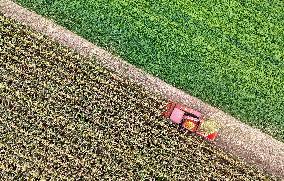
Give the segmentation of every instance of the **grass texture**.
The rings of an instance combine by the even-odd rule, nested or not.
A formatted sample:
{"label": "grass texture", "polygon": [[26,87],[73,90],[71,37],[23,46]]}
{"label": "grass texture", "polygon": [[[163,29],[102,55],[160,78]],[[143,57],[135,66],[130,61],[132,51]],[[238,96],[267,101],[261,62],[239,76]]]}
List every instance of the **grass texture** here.
{"label": "grass texture", "polygon": [[189,136],[161,117],[161,112],[164,108],[165,101],[150,93],[142,87],[121,78],[115,74],[97,65],[91,60],[84,59],[71,50],[67,49],[39,34],[0,15],[0,135],[0,175],[3,180],[44,179],[66,180],[75,179],[91,180],[95,178],[112,180],[165,179],[174,180],[178,179],[193,180],[217,179],[240,180],[271,180],[275,179],[229,155],[212,145],[195,137]]}
{"label": "grass texture", "polygon": [[175,86],[229,113],[247,123],[264,131],[280,140],[284,141],[284,65],[283,61],[284,35],[284,1],[236,1],[198,1],[194,2],[187,0],[183,1],[179,0],[114,0],[110,1],[102,0],[16,0],[21,4],[51,19],[93,42],[119,55],[129,62],[137,66]]}

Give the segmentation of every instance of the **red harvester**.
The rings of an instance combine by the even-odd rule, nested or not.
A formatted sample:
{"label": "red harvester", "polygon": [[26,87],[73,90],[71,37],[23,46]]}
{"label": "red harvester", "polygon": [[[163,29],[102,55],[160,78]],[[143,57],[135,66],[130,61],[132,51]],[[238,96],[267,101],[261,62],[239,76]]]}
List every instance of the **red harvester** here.
{"label": "red harvester", "polygon": [[208,140],[212,141],[217,137],[218,129],[217,123],[211,120],[206,120],[205,118],[200,112],[193,109],[189,108],[182,104],[173,102],[169,102],[166,107],[166,111],[162,115],[170,119],[173,123],[181,125],[184,128],[203,137]]}

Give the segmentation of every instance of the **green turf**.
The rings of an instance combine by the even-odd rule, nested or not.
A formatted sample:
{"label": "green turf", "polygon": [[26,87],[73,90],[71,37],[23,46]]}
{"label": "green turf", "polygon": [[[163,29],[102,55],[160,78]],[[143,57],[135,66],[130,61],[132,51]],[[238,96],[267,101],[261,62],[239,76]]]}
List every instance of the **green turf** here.
{"label": "green turf", "polygon": [[150,1],[142,0],[137,1],[123,0],[104,1],[100,0],[58,0],[54,1],[40,0],[17,0],[21,4],[34,10],[40,14],[48,17],[89,40],[102,46],[119,55],[131,63],[162,79],[171,84],[186,91],[248,123],[272,135],[280,140],[284,141],[284,65],[283,61],[284,37],[284,1],[218,1],[208,1],[154,0]]}
{"label": "green turf", "polygon": [[264,172],[246,164],[235,157],[226,153],[219,148],[195,136],[191,136],[161,117],[166,101],[126,79],[121,79],[118,75],[99,66],[92,60],[82,58],[72,50],[68,49],[30,29],[0,15],[0,40],[1,44],[0,55],[0,168],[1,180],[148,180],[278,180]]}

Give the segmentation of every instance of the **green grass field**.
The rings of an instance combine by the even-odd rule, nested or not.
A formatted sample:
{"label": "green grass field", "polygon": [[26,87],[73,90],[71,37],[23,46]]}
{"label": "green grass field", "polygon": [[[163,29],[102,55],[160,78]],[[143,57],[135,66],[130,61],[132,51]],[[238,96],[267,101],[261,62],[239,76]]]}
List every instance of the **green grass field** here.
{"label": "green grass field", "polygon": [[144,88],[133,83],[97,65],[94,60],[84,59],[73,51],[64,47],[40,34],[3,17],[0,13],[0,40],[1,44],[0,55],[0,168],[1,180],[108,180],[220,180],[278,180],[264,172],[244,163],[235,157],[226,153],[219,148],[197,137],[186,134],[161,116],[166,101],[157,96],[150,93]]}
{"label": "green grass field", "polygon": [[284,137],[284,65],[283,61],[284,37],[284,1],[230,1],[230,4],[226,1],[204,1],[158,0],[152,1],[140,0],[136,1],[124,0],[114,0],[110,1],[98,0],[58,0],[54,1],[40,0],[16,0],[21,4],[51,19],[93,42],[119,55],[129,62],[166,81],[211,104],[220,108],[245,122],[266,132],[283,141]]}

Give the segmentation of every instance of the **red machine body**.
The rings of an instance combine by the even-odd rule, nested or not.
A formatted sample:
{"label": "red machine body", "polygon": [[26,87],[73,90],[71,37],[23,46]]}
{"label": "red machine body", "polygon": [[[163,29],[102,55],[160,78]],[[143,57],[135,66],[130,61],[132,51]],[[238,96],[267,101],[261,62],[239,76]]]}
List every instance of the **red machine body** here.
{"label": "red machine body", "polygon": [[173,123],[181,125],[184,128],[203,137],[208,140],[213,141],[217,136],[217,131],[212,132],[212,131],[209,133],[205,132],[202,128],[205,121],[205,119],[200,112],[178,103],[173,102],[169,102],[166,107],[166,111],[162,115],[170,119]]}

